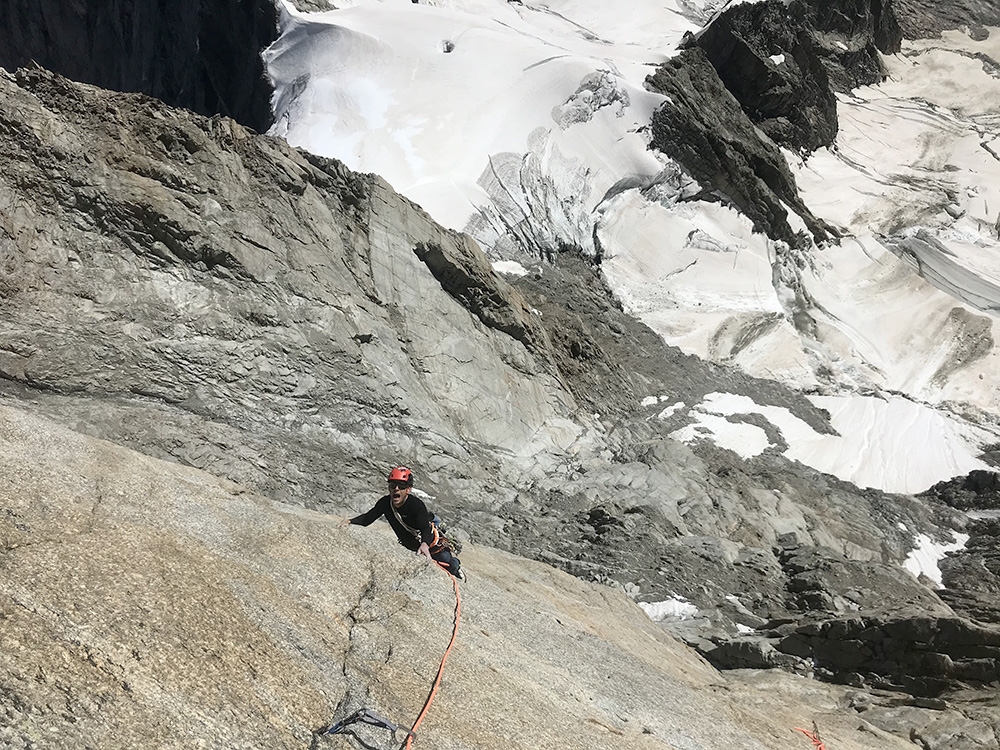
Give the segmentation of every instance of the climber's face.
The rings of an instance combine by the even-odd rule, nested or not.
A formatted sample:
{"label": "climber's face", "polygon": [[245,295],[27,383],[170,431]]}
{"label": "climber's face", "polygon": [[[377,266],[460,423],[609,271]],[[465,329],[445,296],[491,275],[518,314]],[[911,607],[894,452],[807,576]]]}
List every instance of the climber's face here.
{"label": "climber's face", "polygon": [[389,481],[389,493],[392,504],[397,508],[403,505],[408,497],[411,488],[399,482]]}

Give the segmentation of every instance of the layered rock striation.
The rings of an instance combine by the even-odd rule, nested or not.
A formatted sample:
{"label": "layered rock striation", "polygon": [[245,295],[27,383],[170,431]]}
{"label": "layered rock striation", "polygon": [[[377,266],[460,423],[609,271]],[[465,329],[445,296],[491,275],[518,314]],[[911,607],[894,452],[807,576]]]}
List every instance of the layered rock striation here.
{"label": "layered rock striation", "polygon": [[[438,468],[465,458],[476,440],[520,451],[537,434],[574,441],[585,429],[563,420],[574,405],[551,366],[530,351],[542,340],[534,317],[518,294],[494,273],[470,239],[444,230],[374,176],[353,175],[337,163],[303,154],[228,120],[195,118],[144,97],[118,97],[36,70],[4,78],[5,98],[0,134],[10,158],[3,212],[4,308],[8,313],[0,368],[5,382],[52,396],[96,432],[232,477],[287,500],[313,505],[340,498],[359,467],[383,465],[435,454]],[[422,257],[441,275],[463,276],[462,287],[443,288]],[[453,294],[483,300],[477,314],[467,311]],[[440,248],[433,259],[417,249]]]}

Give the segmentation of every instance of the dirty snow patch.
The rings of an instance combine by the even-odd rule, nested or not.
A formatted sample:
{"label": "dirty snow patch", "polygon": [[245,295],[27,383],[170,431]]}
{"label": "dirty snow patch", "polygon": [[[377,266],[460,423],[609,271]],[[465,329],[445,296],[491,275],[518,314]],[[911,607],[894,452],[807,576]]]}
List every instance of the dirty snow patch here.
{"label": "dirty snow patch", "polygon": [[742,414],[760,414],[779,430],[788,447],[784,456],[862,487],[873,487],[885,491],[911,494],[922,491],[939,481],[989,467],[977,458],[981,445],[989,436],[936,410],[901,397],[831,396],[809,398],[812,402],[830,413],[831,425],[838,434],[820,434],[786,408],[759,404],[747,396],[725,393],[710,393],[691,412],[693,423],[671,434],[672,438],[689,443],[707,439],[746,458],[757,456],[772,445],[762,428],[743,422],[731,422],[726,418]]}
{"label": "dirty snow patch", "polygon": [[945,545],[934,542],[929,536],[922,534],[918,535],[916,541],[917,547],[911,551],[903,566],[917,578],[922,574],[934,582],[936,588],[943,588],[942,576],[938,563],[950,552],[963,549],[969,538],[967,534],[955,533],[956,541],[950,544]]}
{"label": "dirty snow patch", "polygon": [[503,274],[519,276],[525,276],[529,274],[528,270],[524,268],[521,264],[515,261],[498,261],[491,264],[493,268],[496,272]]}

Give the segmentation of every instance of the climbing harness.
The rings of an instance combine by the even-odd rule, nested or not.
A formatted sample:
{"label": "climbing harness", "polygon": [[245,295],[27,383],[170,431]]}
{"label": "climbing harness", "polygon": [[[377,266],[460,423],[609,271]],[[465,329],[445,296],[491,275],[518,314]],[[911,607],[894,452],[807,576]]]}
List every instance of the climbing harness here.
{"label": "climbing harness", "polygon": [[[406,750],[410,750],[416,737],[416,731],[428,712],[438,690],[443,674],[445,663],[456,641],[461,612],[461,599],[457,579],[449,573],[448,567],[439,562],[435,561],[438,567],[449,575],[453,585],[456,599],[453,630],[451,639],[441,659],[437,673],[429,695],[419,715],[411,729],[407,730],[407,736],[405,744]],[[321,734],[327,735],[343,733],[351,725],[357,723],[363,723],[389,730],[394,734],[403,728],[363,707],[341,721],[336,722]]]}
{"label": "climbing harness", "polygon": [[322,733],[327,735],[343,733],[351,725],[357,723],[363,723],[374,726],[387,729],[395,734],[401,728],[388,720],[363,707],[341,721],[336,722]]}
{"label": "climbing harness", "polygon": [[450,551],[454,548],[450,539],[445,536],[442,529],[437,525],[432,522],[431,527],[433,534],[433,541],[428,545],[430,553],[434,554],[446,549]]}
{"label": "climbing harness", "polygon": [[824,742],[821,739],[818,732],[818,728],[814,727],[815,731],[811,731],[797,727],[793,730],[801,733],[811,740],[814,748],[814,750],[826,750]]}

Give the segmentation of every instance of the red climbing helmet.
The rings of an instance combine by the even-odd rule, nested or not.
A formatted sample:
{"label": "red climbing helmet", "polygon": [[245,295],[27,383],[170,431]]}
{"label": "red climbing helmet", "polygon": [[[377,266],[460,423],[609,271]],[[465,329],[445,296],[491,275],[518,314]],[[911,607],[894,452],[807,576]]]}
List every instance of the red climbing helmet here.
{"label": "red climbing helmet", "polygon": [[409,468],[401,466],[393,468],[389,474],[387,481],[391,483],[396,482],[400,483],[406,487],[413,487],[413,476],[412,472]]}

